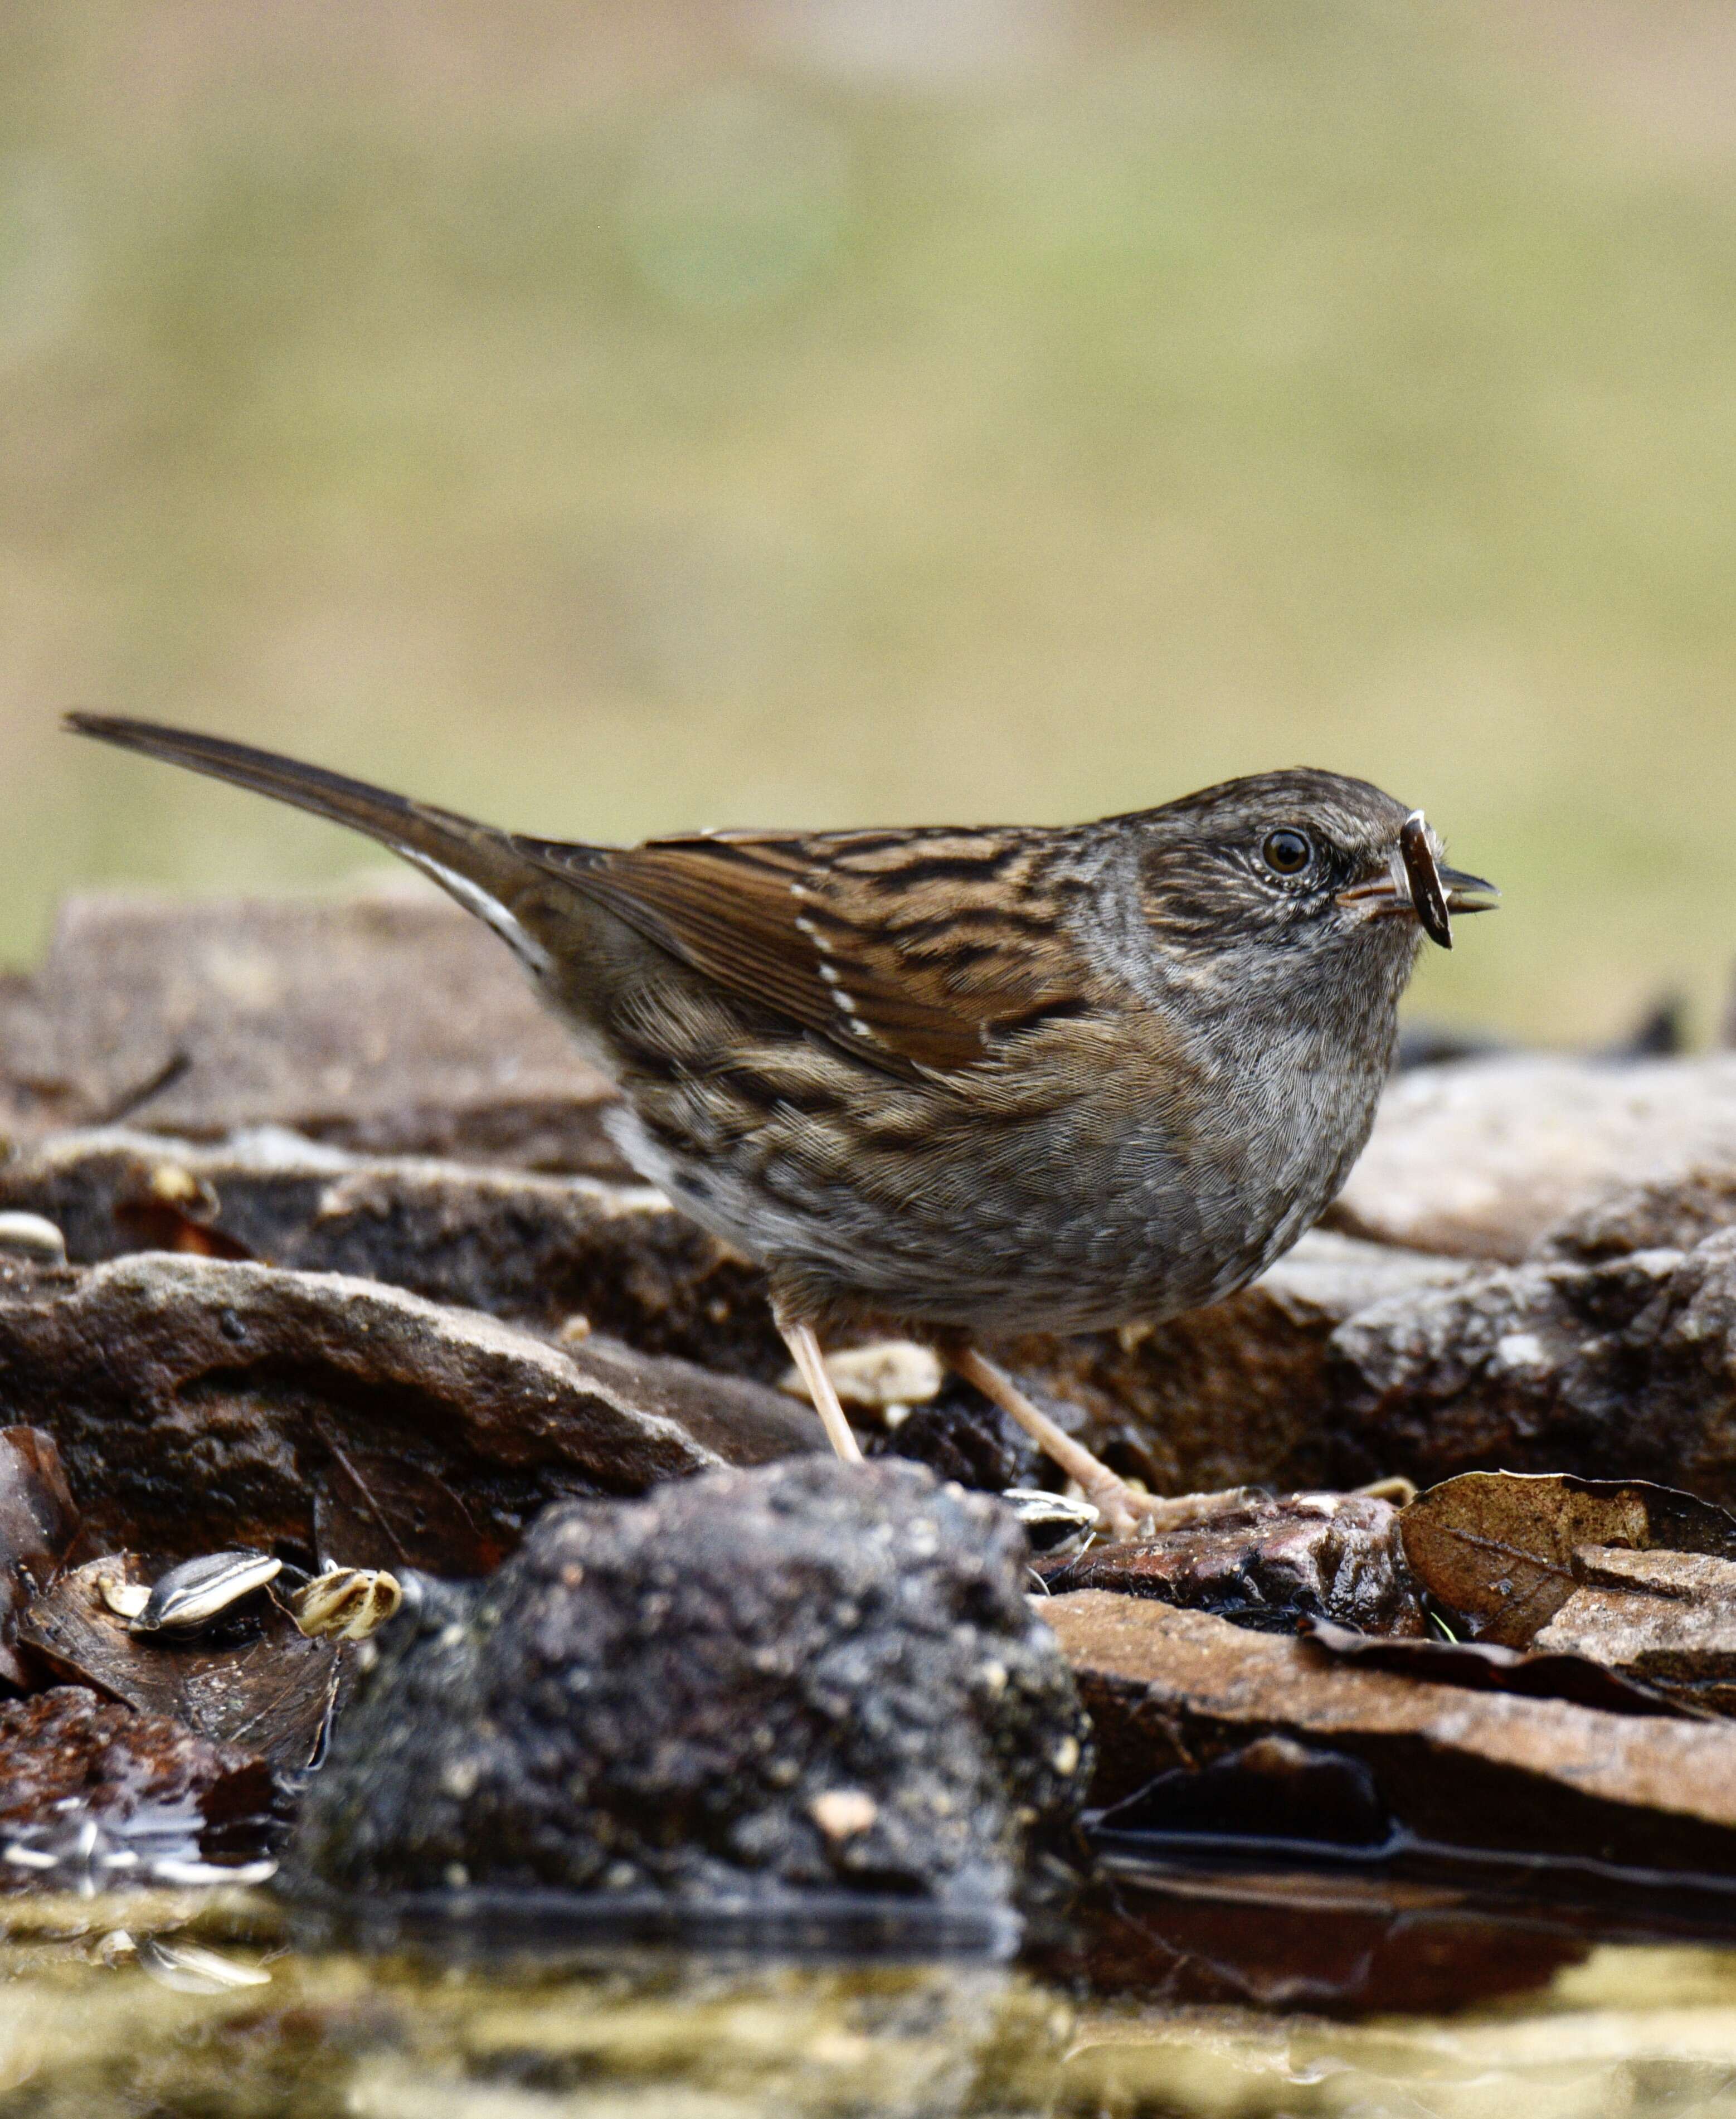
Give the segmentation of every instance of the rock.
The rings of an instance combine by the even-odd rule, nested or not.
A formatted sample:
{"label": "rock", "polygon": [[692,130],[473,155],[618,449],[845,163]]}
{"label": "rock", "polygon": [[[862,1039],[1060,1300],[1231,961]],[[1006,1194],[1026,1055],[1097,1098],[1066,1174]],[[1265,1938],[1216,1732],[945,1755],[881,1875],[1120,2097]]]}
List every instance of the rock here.
{"label": "rock", "polygon": [[273,1798],[271,1776],[261,1760],[234,1746],[213,1743],[162,1715],[137,1713],[69,1685],[0,1704],[0,1837],[9,1850],[0,1865],[0,1884],[141,1883],[153,1872],[140,1855],[154,1835],[165,1838],[197,1860],[202,1839],[262,1825]]}
{"label": "rock", "polygon": [[[925,1464],[939,1477],[974,1490],[1002,1493],[1013,1488],[1060,1487],[1062,1476],[1011,1417],[967,1386],[953,1380],[938,1401],[912,1407],[908,1417],[891,1429],[865,1428],[862,1444],[869,1456],[893,1456]],[[1081,1429],[1087,1424],[1075,1413],[1074,1424]]]}
{"label": "rock", "polygon": [[1581,1583],[1536,1637],[1536,1646],[1545,1652],[1584,1656],[1678,1699],[1727,1714],[1736,1709],[1736,1561],[1699,1552],[1584,1546],[1575,1557]]}
{"label": "rock", "polygon": [[58,1222],[74,1261],[90,1264],[149,1249],[259,1260],[302,1270],[353,1273],[392,1283],[440,1302],[487,1311],[551,1333],[577,1317],[637,1347],[775,1382],[789,1359],[771,1323],[760,1272],[676,1211],[652,1188],[426,1159],[353,1156],[271,1127],[209,1145],[117,1128],[52,1135],[0,1166],[0,1206],[36,1212]]}
{"label": "rock", "polygon": [[1509,1055],[1419,1070],[1397,1078],[1386,1087],[1369,1143],[1326,1220],[1330,1227],[1356,1236],[1440,1254],[1517,1263],[1555,1225],[1619,1187],[1654,1179],[1662,1171],[1706,1164],[1736,1165],[1736,1055],[1720,1055],[1625,1064],[1543,1055]]}
{"label": "rock", "polygon": [[1007,1513],[910,1464],[814,1459],[663,1487],[637,1505],[575,1505],[547,1514],[501,1573],[456,1607],[446,1592],[418,1629],[402,1617],[379,1635],[380,1662],[340,1726],[331,1760],[310,1789],[292,1864],[301,1883],[358,1894],[545,1885],[707,1905],[777,1902],[810,1892],[891,1894],[962,1908],[998,1906],[1029,1887],[1032,1854],[1067,1830],[1090,1769],[1086,1734],[1064,1665],[1024,1596],[1025,1541]]}
{"label": "rock", "polygon": [[1493,1855],[1551,1855],[1653,1871],[1728,1872],[1736,1857],[1736,1725],[1612,1713],[1562,1701],[1472,1691],[1322,1658],[1299,1640],[1252,1631],[1206,1614],[1095,1590],[1051,1598],[1044,1610],[1073,1668],[1099,1746],[1093,1802],[1120,1805],[1146,1791],[1141,1828],[1162,1830],[1166,1807],[1188,1829],[1189,1790],[1213,1767],[1259,1746],[1266,1782],[1293,1788],[1295,1815],[1265,1809],[1289,1838],[1317,1805],[1328,1819],[1327,1840],[1374,1848],[1400,1831],[1440,1846]]}
{"label": "rock", "polygon": [[0,988],[0,1129],[24,1140],[58,1127],[117,1122],[205,1138],[270,1122],[362,1150],[479,1157],[543,1168],[623,1173],[600,1123],[613,1092],[538,1004],[507,952],[474,919],[442,897],[402,888],[343,899],[181,902],[116,894],[75,897],[62,907],[44,962],[34,977]]}
{"label": "rock", "polygon": [[510,1549],[530,1516],[550,1500],[580,1494],[635,1494],[655,1481],[813,1449],[820,1440],[813,1418],[774,1391],[636,1353],[599,1335],[559,1348],[505,1324],[360,1279],[154,1253],[20,1288],[0,1277],[0,1408],[53,1435],[98,1550],[146,1549],[167,1560],[225,1546],[280,1546],[312,1560],[317,1498],[328,1474],[356,1454],[387,1453],[458,1490],[480,1535]]}
{"label": "rock", "polygon": [[1257,1500],[1230,1514],[1137,1543],[1100,1546],[1054,1565],[1036,1563],[1053,1594],[1092,1588],[1215,1612],[1243,1624],[1291,1633],[1303,1614],[1376,1634],[1419,1636],[1425,1631],[1423,1609],[1405,1566],[1396,1509],[1383,1500],[1323,1492]]}
{"label": "rock", "polygon": [[1363,1309],[1332,1333],[1327,1366],[1336,1404],[1331,1458],[1336,1481],[1348,1484],[1393,1470],[1426,1485],[1479,1468],[1660,1481],[1724,1505],[1736,1501],[1736,1230],[1714,1236],[1690,1250],[1648,1250],[1593,1266],[1552,1261],[1487,1271],[1457,1285],[1421,1291]]}
{"label": "rock", "polygon": [[1692,1165],[1602,1193],[1553,1225],[1538,1240],[1534,1255],[1595,1264],[1654,1248],[1689,1250],[1719,1231],[1736,1225],[1736,1157],[1727,1164]]}

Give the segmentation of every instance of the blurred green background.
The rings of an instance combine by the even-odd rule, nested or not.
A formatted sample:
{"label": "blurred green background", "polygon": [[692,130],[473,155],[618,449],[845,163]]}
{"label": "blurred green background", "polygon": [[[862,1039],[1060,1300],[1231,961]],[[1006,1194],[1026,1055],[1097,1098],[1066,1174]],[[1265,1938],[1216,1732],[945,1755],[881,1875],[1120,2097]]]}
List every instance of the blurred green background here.
{"label": "blurred green background", "polygon": [[1736,942],[1729,851],[1736,774],[1736,16],[1725,3],[1345,0],[390,0],[19,3],[0,8],[0,957],[30,959],[63,890],[104,882],[277,891],[353,874],[371,854],[328,828],[57,733],[68,704],[152,714],[275,743],[543,833],[620,837],[701,823],[1068,818],[1150,804],[1223,775],[1301,761],[1365,774],[1427,808],[1460,860],[1503,884],[1507,906],[1424,968],[1415,1007],[1567,1042],[1609,1036],[1671,985],[1711,1034]]}

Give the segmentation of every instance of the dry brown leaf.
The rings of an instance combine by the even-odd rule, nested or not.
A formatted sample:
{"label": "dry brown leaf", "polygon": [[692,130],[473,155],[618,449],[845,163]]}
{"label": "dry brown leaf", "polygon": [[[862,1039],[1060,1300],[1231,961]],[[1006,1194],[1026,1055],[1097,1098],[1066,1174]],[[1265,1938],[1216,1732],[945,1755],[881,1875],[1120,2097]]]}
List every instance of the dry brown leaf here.
{"label": "dry brown leaf", "polygon": [[1447,1480],[1422,1494],[1400,1514],[1405,1558],[1424,1589],[1477,1640],[1516,1648],[1526,1648],[1577,1587],[1573,1557],[1577,1546],[1661,1547],[1736,1559],[1736,1516],[1690,1495],[1641,1481],[1595,1481],[1568,1475],[1470,1472]]}

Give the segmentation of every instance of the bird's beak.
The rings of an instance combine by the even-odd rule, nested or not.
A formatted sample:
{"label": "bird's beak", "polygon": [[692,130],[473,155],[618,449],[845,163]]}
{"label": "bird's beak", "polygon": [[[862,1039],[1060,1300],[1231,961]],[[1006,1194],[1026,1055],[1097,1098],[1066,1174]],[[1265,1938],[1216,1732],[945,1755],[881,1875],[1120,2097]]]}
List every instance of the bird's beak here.
{"label": "bird's beak", "polygon": [[1494,886],[1478,878],[1437,864],[1422,811],[1412,811],[1401,827],[1396,857],[1386,874],[1340,893],[1340,904],[1363,906],[1371,916],[1396,915],[1415,916],[1429,939],[1444,948],[1451,948],[1451,914],[1468,914],[1494,908],[1500,894]]}

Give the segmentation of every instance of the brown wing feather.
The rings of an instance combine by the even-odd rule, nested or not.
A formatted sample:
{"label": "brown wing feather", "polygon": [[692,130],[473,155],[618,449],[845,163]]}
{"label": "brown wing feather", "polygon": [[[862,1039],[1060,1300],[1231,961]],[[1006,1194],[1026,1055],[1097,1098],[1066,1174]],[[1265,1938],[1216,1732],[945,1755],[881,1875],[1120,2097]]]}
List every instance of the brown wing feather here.
{"label": "brown wing feather", "polygon": [[1056,922],[1045,833],[935,829],[913,832],[868,832],[803,837],[735,833],[661,840],[623,851],[575,851],[559,863],[585,892],[724,989],[829,1036],[870,1061],[901,1072],[913,1065],[947,1071],[984,1059],[994,1036],[1076,1005],[1082,970]]}

